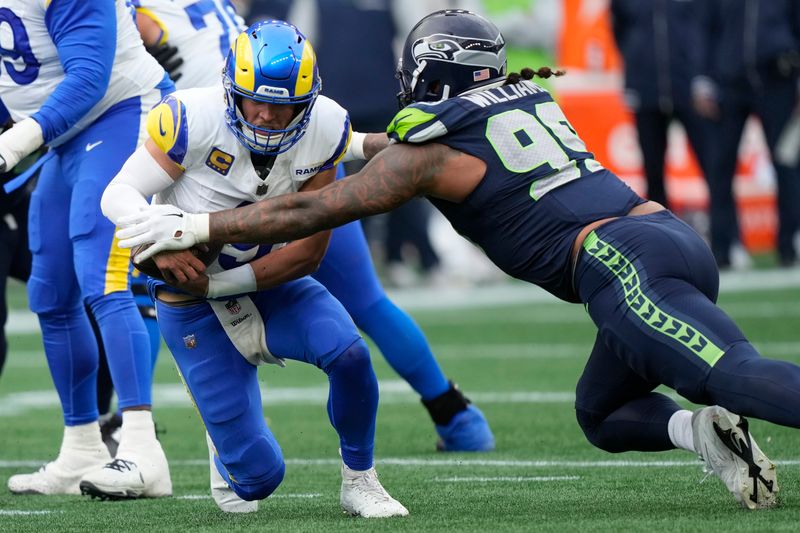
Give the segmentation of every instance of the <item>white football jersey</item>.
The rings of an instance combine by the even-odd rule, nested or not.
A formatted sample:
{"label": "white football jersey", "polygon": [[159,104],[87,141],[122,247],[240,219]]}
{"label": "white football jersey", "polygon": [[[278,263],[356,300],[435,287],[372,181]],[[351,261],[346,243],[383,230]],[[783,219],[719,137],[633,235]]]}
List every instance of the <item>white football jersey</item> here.
{"label": "white football jersey", "polygon": [[246,29],[243,19],[237,15],[234,7],[229,0],[132,0],[138,12],[150,18],[162,29],[162,41],[178,48],[178,56],[184,60],[178,71],[182,75],[175,84],[178,89],[206,87],[220,83],[224,60],[231,46],[240,32]]}
{"label": "white football jersey", "polygon": [[[222,86],[177,91],[167,97],[148,114],[147,131],[158,147],[184,169],[184,173],[170,186],[155,196],[153,203],[172,204],[189,213],[213,212],[246,205],[266,198],[298,191],[305,182],[319,172],[333,167],[345,154],[351,132],[348,114],[340,105],[325,96],[318,96],[312,110],[310,119],[304,134],[297,143],[285,152],[277,156],[271,170],[264,180],[259,177],[251,161],[251,153],[228,128],[225,119],[226,106]],[[230,255],[237,255],[232,251],[222,251]]]}
{"label": "white football jersey", "polygon": [[[64,78],[65,74],[54,43],[46,27],[45,18],[50,0],[3,0],[2,6],[11,12],[0,26],[0,47],[9,52],[14,51],[18,54],[15,60],[12,55],[3,54],[4,67],[21,73],[32,67],[26,63],[26,54],[31,53],[39,65],[37,74],[31,79],[16,79],[4,71],[0,77],[0,97],[15,123],[36,113],[45,101]],[[108,88],[103,98],[68,131],[49,143],[52,147],[61,144],[91,123],[113,105],[128,98],[144,95],[153,89],[163,78],[165,72],[145,50],[133,20],[133,13],[124,0],[116,0],[117,33],[116,38],[116,53]],[[24,46],[28,46],[28,50],[20,50]]]}

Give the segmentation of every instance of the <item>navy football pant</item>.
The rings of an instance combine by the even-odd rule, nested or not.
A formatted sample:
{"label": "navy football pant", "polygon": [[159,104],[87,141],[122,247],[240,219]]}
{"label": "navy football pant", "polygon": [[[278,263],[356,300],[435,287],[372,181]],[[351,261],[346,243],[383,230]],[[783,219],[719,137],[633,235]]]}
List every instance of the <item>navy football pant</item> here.
{"label": "navy football pant", "polygon": [[692,402],[709,405],[717,404],[737,413],[793,427],[800,427],[800,366],[762,358],[731,319],[716,304],[719,280],[716,264],[709,248],[691,228],[666,210],[652,215],[619,218],[589,233],[579,257],[575,277],[577,290],[598,330],[595,345],[577,388],[576,407],[578,420],[590,442],[608,451],[673,449],[667,433],[667,420],[680,407],[666,396],[651,392],[659,385],[667,385]]}

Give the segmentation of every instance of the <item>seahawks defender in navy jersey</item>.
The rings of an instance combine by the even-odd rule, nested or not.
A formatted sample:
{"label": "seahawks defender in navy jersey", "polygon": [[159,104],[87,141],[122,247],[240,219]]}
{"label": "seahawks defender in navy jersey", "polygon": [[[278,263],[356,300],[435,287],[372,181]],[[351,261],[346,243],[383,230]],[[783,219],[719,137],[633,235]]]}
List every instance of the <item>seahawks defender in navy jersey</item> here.
{"label": "seahawks defender in navy jersey", "polygon": [[[775,505],[778,488],[774,467],[749,434],[747,421],[735,412],[792,427],[800,427],[800,366],[762,358],[731,319],[715,305],[720,277],[710,250],[696,233],[659,204],[641,199],[616,177],[596,163],[550,96],[531,82],[533,70],[507,76],[503,39],[493,24],[467,11],[447,10],[424,17],[407,38],[399,71],[405,105],[387,130],[394,142],[380,152],[381,136],[371,135],[361,140],[365,155],[374,157],[360,173],[315,191],[279,196],[243,208],[207,214],[188,214],[170,206],[152,207],[121,222],[121,246],[156,241],[147,253],[190,247],[197,242],[278,242],[297,238],[368,215],[388,211],[418,195],[427,195],[463,235],[480,245],[494,262],[513,276],[535,283],[566,301],[584,303],[599,332],[576,391],[577,422],[593,445],[610,452],[684,449],[698,454],[743,506],[753,509]],[[695,403],[711,405],[693,412],[682,409],[669,397],[652,391],[663,383]]]}

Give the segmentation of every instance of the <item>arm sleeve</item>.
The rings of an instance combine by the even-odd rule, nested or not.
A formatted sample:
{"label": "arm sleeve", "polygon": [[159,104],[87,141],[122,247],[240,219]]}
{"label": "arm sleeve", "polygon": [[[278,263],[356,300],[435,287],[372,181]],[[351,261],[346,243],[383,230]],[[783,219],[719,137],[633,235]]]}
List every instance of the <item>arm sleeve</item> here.
{"label": "arm sleeve", "polygon": [[52,0],[48,6],[45,15],[45,24],[58,52],[59,58],[66,76],[33,117],[42,126],[44,141],[48,142],[64,133],[92,109],[104,96],[108,86],[116,50],[116,20],[115,1]]}
{"label": "arm sleeve", "polygon": [[106,188],[101,198],[101,212],[115,224],[121,217],[135,213],[148,206],[148,198],[170,186],[174,181],[151,155],[143,144],[136,149]]}

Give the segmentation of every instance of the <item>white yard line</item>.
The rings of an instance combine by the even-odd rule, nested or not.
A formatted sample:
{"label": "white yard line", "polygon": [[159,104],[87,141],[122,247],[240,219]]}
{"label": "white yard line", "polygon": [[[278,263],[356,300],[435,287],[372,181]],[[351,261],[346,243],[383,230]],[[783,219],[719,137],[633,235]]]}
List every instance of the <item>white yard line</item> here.
{"label": "white yard line", "polygon": [[568,481],[579,480],[581,476],[545,476],[515,477],[507,476],[493,477],[466,476],[468,477],[438,477],[433,479],[434,482],[456,483],[461,482],[468,482],[472,483],[477,482],[539,482],[562,481]]}
{"label": "white yard line", "polygon": [[[317,405],[324,406],[328,397],[328,384],[308,387],[272,387],[268,385],[262,388],[262,404],[268,408],[272,406],[289,404],[294,405]],[[60,407],[58,396],[54,390],[33,390],[0,395],[0,417],[20,416],[36,409],[50,409]],[[479,392],[470,392],[470,398],[477,403],[568,403],[574,401],[574,393],[570,391],[489,391]],[[419,402],[419,398],[406,382],[401,380],[379,380],[380,399],[381,405],[400,404],[414,404]],[[188,408],[192,407],[185,389],[182,384],[156,384],[153,388],[153,403],[160,408],[183,407]]]}
{"label": "white yard line", "polygon": [[[573,307],[558,301],[550,294],[530,284],[518,282],[481,287],[430,288],[426,287],[393,291],[389,291],[393,300],[404,309],[414,311],[453,309],[467,309],[536,303],[549,303],[563,306],[564,310]],[[800,287],[800,269],[772,269],[744,272],[726,272],[721,275],[720,289],[722,293],[735,293],[792,288]],[[12,310],[9,315],[5,331],[10,334],[30,334],[39,332],[38,322],[34,314],[28,311]],[[786,304],[786,308],[783,312],[771,311],[766,303],[764,313],[777,313],[769,316],[797,316],[798,310]],[[567,315],[565,310],[566,321],[576,320],[575,315]],[[547,321],[549,315],[544,312],[540,320]],[[745,313],[750,304],[742,304]],[[530,317],[530,321],[535,321],[535,317]],[[734,303],[729,308],[733,311]],[[518,317],[522,320],[529,317]],[[781,303],[776,307],[784,307]]]}
{"label": "white yard line", "polygon": [[4,509],[0,511],[0,516],[19,516],[40,515],[44,515],[49,514],[55,512],[61,512],[63,511],[40,510],[18,510]]}
{"label": "white yard line", "polygon": [[[309,499],[321,497],[323,494],[315,493],[289,493],[285,494],[273,494],[269,496],[269,499]],[[203,500],[212,498],[210,494],[192,494],[188,495],[175,496],[176,499],[187,500]]]}
{"label": "white yard line", "polygon": [[[586,359],[592,347],[591,342],[575,343],[541,343],[531,342],[502,343],[436,343],[431,346],[437,359],[447,360],[472,359],[498,360],[513,359],[547,360],[564,359]],[[47,368],[47,363],[43,352],[38,350],[20,350],[9,353],[5,368]],[[800,356],[800,342],[754,341],[754,345],[764,357],[778,358]],[[162,354],[163,360],[172,365],[168,354]]]}
{"label": "white yard line", "polygon": [[[375,463],[380,466],[417,467],[473,468],[479,467],[492,468],[573,468],[577,469],[592,468],[651,468],[684,467],[701,467],[702,463],[698,460],[582,460],[520,460],[456,458],[449,459],[429,458],[376,458]],[[286,465],[303,466],[341,466],[341,458],[286,458]],[[0,460],[0,468],[12,469],[25,468],[36,468],[47,462],[47,460]],[[208,467],[208,459],[191,459],[187,460],[170,460],[170,467]],[[800,466],[800,458],[772,459],[777,466]]]}

